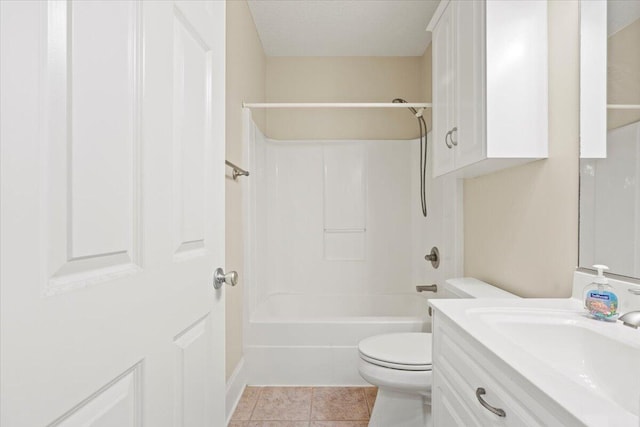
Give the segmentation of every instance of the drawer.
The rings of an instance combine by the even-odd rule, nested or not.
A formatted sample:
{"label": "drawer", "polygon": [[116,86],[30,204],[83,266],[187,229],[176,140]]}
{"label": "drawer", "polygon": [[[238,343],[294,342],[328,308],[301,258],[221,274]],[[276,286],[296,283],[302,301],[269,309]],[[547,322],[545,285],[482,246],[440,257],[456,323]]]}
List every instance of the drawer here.
{"label": "drawer", "polygon": [[437,427],[441,426],[452,427],[460,427],[481,426],[480,422],[473,414],[474,410],[464,403],[447,377],[443,375],[433,375],[433,382],[432,405],[433,425]]}
{"label": "drawer", "polygon": [[[542,406],[543,402],[529,395],[514,382],[509,379],[507,374],[481,353],[469,344],[467,340],[454,329],[440,322],[436,322],[438,328],[434,336],[434,377],[440,376],[453,387],[464,404],[471,410],[481,426],[566,426]],[[478,388],[482,388],[487,392],[482,397],[484,401],[493,407],[505,410],[506,416],[501,417],[482,406],[476,394]]]}

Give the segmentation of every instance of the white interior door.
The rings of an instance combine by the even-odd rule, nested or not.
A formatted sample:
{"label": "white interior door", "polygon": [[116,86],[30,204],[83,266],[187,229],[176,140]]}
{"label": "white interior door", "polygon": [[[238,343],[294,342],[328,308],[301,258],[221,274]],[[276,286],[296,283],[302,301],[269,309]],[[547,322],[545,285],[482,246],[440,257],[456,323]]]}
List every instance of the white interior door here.
{"label": "white interior door", "polygon": [[212,270],[224,264],[224,65],[225,3],[220,1],[177,2],[167,1],[0,1],[1,54],[1,161],[0,165],[1,233],[0,425],[9,427],[54,425],[75,426],[224,426],[224,293],[212,288]]}

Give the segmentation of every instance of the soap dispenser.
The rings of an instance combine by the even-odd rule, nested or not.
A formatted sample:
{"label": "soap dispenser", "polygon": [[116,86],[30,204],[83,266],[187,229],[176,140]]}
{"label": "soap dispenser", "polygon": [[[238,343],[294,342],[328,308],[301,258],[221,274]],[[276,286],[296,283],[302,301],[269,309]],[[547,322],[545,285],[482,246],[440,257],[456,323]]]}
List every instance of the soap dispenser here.
{"label": "soap dispenser", "polygon": [[609,269],[604,265],[594,265],[593,267],[598,271],[597,276],[592,283],[585,287],[584,296],[584,300],[585,308],[591,317],[600,320],[604,320],[615,321],[618,316],[618,298],[613,289],[608,283],[608,279],[604,275],[604,271]]}

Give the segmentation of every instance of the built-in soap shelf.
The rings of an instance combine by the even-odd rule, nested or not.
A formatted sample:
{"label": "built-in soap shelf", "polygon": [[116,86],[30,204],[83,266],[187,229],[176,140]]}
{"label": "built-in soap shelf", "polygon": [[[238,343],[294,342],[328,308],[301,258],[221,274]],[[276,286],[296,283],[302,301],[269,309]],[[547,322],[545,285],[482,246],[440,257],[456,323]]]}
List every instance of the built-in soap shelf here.
{"label": "built-in soap shelf", "polygon": [[328,261],[365,261],[366,253],[367,166],[367,151],[362,142],[343,142],[323,145],[323,160],[324,172],[323,176],[324,232],[324,259]]}
{"label": "built-in soap shelf", "polygon": [[366,232],[366,228],[325,228],[324,231],[326,233],[361,233]]}

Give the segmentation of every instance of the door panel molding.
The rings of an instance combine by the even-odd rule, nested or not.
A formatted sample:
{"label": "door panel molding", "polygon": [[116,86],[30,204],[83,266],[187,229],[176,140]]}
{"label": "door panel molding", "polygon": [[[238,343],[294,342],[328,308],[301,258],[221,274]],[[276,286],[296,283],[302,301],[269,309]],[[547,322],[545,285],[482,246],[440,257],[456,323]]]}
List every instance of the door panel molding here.
{"label": "door panel molding", "polygon": [[[141,2],[91,2],[49,1],[46,5],[46,29],[43,33],[45,50],[42,71],[43,98],[41,115],[43,134],[42,176],[44,225],[47,266],[45,273],[43,295],[50,296],[115,279],[140,271],[142,263],[141,184],[142,9]],[[96,79],[102,80],[104,84],[96,84]]]}
{"label": "door panel molding", "polygon": [[84,425],[109,425],[125,427],[142,427],[142,377],[143,361],[141,360],[111,381],[92,395],[50,424],[50,427],[62,427]]}
{"label": "door panel molding", "polygon": [[174,29],[173,38],[174,56],[173,97],[174,111],[173,134],[173,201],[175,262],[205,255],[205,179],[208,174],[207,167],[211,161],[207,156],[205,151],[212,138],[211,86],[212,62],[212,50],[181,8],[174,5]]}
{"label": "door panel molding", "polygon": [[211,418],[209,400],[211,392],[207,385],[210,379],[207,374],[211,371],[211,318],[208,314],[195,322],[175,337],[174,342],[176,350],[175,407],[175,426],[204,426],[211,425]]}

